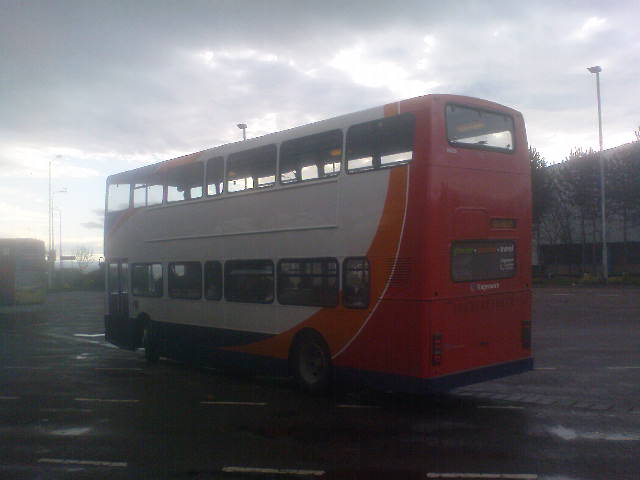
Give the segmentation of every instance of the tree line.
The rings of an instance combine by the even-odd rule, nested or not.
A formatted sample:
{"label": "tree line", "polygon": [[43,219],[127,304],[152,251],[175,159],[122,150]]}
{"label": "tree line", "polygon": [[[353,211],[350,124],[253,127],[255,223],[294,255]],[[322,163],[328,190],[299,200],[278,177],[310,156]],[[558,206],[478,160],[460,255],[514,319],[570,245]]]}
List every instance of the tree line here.
{"label": "tree line", "polygon": [[[575,148],[561,163],[549,165],[535,148],[529,147],[529,154],[532,177],[532,215],[534,236],[538,243],[540,264],[563,263],[572,263],[558,257],[560,250],[556,249],[555,258],[542,258],[540,245],[580,245],[580,265],[581,273],[598,270],[596,259],[601,238],[601,182],[599,152]],[[620,232],[622,239],[621,264],[626,267],[629,263],[630,244],[629,235],[631,228],[640,226],[640,128],[635,133],[637,140],[605,153],[604,163],[606,222]]]}

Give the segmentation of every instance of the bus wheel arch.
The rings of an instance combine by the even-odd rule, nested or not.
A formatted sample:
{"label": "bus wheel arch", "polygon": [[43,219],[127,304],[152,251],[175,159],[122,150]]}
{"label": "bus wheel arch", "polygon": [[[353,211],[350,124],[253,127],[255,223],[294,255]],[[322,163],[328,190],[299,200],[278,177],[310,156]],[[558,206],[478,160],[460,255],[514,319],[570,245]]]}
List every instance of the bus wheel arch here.
{"label": "bus wheel arch", "polygon": [[311,394],[318,395],[326,393],[330,390],[333,380],[333,366],[330,351],[327,343],[322,335],[316,330],[309,328],[305,328],[297,333],[292,341],[289,353],[289,367],[299,387],[304,391]]}

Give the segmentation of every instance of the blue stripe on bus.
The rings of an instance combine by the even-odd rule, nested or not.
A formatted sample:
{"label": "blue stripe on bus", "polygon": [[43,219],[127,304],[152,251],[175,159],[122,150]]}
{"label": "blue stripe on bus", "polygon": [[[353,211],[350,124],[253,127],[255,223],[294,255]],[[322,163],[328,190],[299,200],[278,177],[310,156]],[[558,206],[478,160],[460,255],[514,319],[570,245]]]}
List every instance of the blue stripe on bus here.
{"label": "blue stripe on bus", "polygon": [[423,378],[362,370],[345,367],[340,368],[336,371],[338,382],[353,383],[369,386],[378,390],[390,390],[408,393],[423,394],[442,392],[472,384],[500,378],[510,375],[522,373],[533,369],[533,357],[489,366],[453,374],[432,378]]}

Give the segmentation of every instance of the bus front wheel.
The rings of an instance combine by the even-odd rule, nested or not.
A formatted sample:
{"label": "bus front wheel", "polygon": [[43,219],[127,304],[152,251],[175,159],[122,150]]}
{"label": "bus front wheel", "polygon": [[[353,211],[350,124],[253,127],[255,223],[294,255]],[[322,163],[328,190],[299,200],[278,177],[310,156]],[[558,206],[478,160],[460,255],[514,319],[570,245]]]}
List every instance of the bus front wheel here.
{"label": "bus front wheel", "polygon": [[144,353],[146,361],[151,364],[157,363],[159,359],[159,355],[157,345],[157,341],[155,337],[155,332],[151,320],[147,320],[144,325],[142,337],[142,345],[144,349]]}
{"label": "bus front wheel", "polygon": [[330,353],[327,344],[320,334],[312,330],[306,330],[297,335],[292,348],[291,359],[293,373],[300,388],[305,391],[312,394],[322,394],[327,392],[331,386],[333,370]]}

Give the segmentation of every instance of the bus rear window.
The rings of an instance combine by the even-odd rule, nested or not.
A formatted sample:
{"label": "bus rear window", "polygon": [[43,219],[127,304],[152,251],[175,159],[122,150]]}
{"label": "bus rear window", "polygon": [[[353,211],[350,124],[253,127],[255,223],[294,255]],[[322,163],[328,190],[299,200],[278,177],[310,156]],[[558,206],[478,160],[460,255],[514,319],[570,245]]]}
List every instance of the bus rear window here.
{"label": "bus rear window", "polygon": [[449,104],[446,108],[446,121],[448,141],[453,145],[464,147],[510,152],[514,151],[514,123],[511,116],[495,112]]}
{"label": "bus rear window", "polygon": [[452,278],[454,282],[476,281],[500,279],[513,277],[516,272],[515,241],[500,240],[498,241],[468,241],[454,242],[451,251],[451,264]]}

